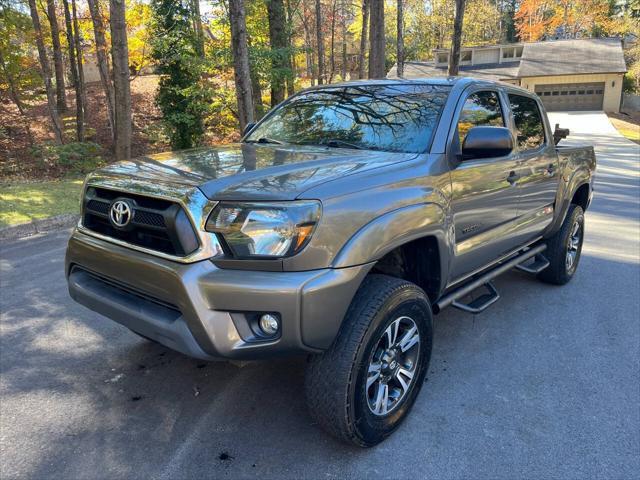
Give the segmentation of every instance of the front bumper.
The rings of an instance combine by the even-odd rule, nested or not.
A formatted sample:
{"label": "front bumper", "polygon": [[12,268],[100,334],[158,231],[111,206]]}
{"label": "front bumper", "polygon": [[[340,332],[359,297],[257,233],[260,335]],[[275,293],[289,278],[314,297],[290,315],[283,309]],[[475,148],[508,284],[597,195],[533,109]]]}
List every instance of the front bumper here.
{"label": "front bumper", "polygon": [[[220,269],[207,260],[189,264],[182,264],[130,249],[75,231],[69,241],[66,257],[66,272],[70,294],[74,300],[140,334],[187,355],[204,359],[257,359],[276,355],[320,351],[329,347],[337,334],[351,300],[371,265],[297,272],[278,272]],[[260,312],[277,313],[281,319],[281,334],[277,339],[263,340],[253,335],[247,319]]]}

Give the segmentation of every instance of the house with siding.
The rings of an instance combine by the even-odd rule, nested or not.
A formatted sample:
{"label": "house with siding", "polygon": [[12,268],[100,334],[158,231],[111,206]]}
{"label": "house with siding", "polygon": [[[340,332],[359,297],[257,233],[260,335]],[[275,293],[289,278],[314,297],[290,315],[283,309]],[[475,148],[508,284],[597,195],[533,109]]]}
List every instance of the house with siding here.
{"label": "house with siding", "polygon": [[[459,75],[500,81],[520,86],[538,94],[548,111],[599,110],[618,112],[620,108],[624,73],[627,71],[620,38],[595,38],[558,40],[539,42],[470,47],[462,47],[461,52]],[[419,78],[439,76],[446,76],[449,57],[449,49],[435,49],[433,61],[405,63],[404,78]],[[389,71],[388,78],[396,77],[396,66]]]}

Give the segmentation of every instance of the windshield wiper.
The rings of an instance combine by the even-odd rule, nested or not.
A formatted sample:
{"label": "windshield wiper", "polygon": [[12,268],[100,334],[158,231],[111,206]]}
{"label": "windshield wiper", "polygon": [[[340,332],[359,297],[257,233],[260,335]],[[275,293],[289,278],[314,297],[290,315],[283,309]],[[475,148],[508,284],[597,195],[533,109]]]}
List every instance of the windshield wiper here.
{"label": "windshield wiper", "polygon": [[285,143],[284,142],[266,137],[261,137],[257,140],[247,140],[246,143],[252,143],[269,144],[273,144],[282,145]]}
{"label": "windshield wiper", "polygon": [[363,149],[364,147],[350,142],[338,139],[331,139],[324,141],[320,142],[320,145],[326,146],[332,148],[346,148],[359,149]]}

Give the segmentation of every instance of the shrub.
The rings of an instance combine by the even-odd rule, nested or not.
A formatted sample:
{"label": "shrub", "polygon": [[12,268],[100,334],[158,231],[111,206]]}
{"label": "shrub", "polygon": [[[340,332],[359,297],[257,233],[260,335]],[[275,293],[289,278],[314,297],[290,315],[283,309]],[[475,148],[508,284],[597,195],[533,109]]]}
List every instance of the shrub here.
{"label": "shrub", "polygon": [[102,156],[102,147],[96,143],[90,142],[74,142],[66,144],[58,145],[48,144],[34,150],[33,153],[42,163],[45,168],[56,170],[61,173],[75,176],[89,173],[104,164]]}

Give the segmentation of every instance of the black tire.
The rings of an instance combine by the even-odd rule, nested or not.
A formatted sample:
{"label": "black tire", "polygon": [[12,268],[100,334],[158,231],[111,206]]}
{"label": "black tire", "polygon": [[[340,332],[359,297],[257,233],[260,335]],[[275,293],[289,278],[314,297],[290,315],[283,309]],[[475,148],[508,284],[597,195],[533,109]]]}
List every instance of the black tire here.
{"label": "black tire", "polygon": [[[571,204],[561,228],[557,233],[546,242],[548,246],[544,254],[550,263],[549,267],[538,274],[538,278],[544,282],[559,285],[563,285],[569,282],[576,272],[580,259],[584,235],[584,214],[583,210],[579,205]],[[572,249],[575,253],[574,259],[569,266],[569,254],[570,240],[572,243]],[[575,230],[577,224],[577,242],[576,244]]]}
{"label": "black tire", "polygon": [[[390,435],[402,422],[410,410],[423,384],[431,356],[433,325],[430,303],[424,291],[412,283],[389,276],[374,274],[367,276],[351,303],[335,342],[327,351],[311,357],[306,371],[305,391],[311,415],[324,430],[342,441],[362,447],[374,446]],[[403,368],[413,369],[410,384],[399,387],[398,379]],[[370,366],[379,362],[382,366],[376,382],[367,387],[367,380],[372,378]],[[379,357],[381,348],[386,352],[396,351],[396,368],[393,360],[386,363]],[[395,337],[402,340],[391,342],[385,332],[395,328]],[[378,403],[379,393],[376,389],[386,389],[384,400]],[[371,389],[378,392],[372,408]],[[414,339],[416,329],[419,335],[418,342],[410,343]],[[377,406],[381,408],[377,414],[371,409]],[[394,403],[385,414],[388,402]],[[388,342],[389,350],[380,346]],[[412,361],[406,358],[413,354]],[[401,390],[402,394],[394,395]]]}

